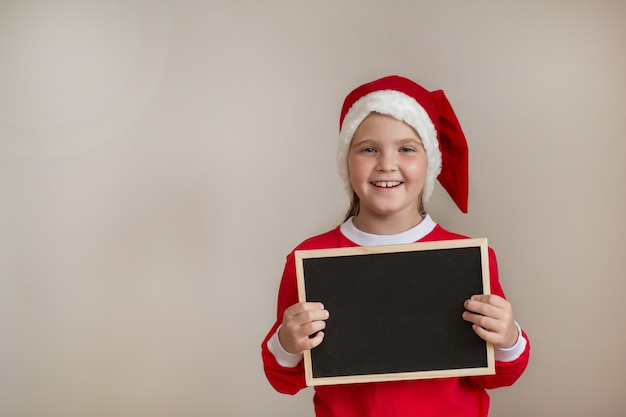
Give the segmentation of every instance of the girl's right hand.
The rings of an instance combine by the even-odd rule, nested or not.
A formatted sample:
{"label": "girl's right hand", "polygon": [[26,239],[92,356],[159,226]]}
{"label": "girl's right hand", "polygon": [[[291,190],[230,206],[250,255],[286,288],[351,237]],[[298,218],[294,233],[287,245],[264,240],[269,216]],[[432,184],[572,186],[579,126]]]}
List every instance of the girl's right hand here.
{"label": "girl's right hand", "polygon": [[324,335],[322,331],[326,326],[325,320],[329,318],[329,312],[325,310],[323,304],[315,302],[303,302],[292,305],[285,310],[283,317],[283,322],[278,334],[279,340],[282,346],[288,353],[299,354],[305,350],[314,348],[322,342]]}

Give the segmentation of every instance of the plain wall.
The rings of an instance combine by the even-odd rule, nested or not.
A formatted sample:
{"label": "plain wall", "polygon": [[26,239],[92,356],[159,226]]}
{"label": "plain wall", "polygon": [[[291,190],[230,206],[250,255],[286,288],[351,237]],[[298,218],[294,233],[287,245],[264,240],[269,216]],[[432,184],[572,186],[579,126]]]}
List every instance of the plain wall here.
{"label": "plain wall", "polygon": [[443,227],[476,237],[488,237],[499,258],[501,280],[521,324],[531,337],[531,365],[515,386],[492,391],[492,416],[624,416],[626,407],[623,384],[626,374],[624,207],[626,200],[626,53],[626,1],[360,1],[322,2],[192,1],[42,2],[0,0],[0,415],[8,417],[313,416],[310,388],[291,398],[274,392],[263,377],[259,346],[275,317],[276,294],[285,256],[299,241],[338,225],[348,203],[334,167],[340,102],[355,85],[393,72],[410,77],[431,89],[444,89],[465,130],[470,146],[470,212],[463,216],[439,186],[427,209]]}

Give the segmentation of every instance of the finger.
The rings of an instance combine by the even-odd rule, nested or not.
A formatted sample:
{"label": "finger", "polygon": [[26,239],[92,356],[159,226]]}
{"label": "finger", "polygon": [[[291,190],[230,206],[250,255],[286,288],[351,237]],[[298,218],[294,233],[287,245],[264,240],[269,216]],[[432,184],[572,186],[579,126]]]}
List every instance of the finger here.
{"label": "finger", "polygon": [[494,306],[490,304],[480,301],[471,299],[466,301],[464,304],[465,309],[473,313],[491,317],[496,317],[500,316],[501,309]]}
{"label": "finger", "polygon": [[326,321],[314,321],[301,326],[300,331],[301,336],[304,337],[312,338],[319,332],[326,328]]}
{"label": "finger", "polygon": [[302,342],[302,347],[301,351],[314,348],[321,344],[323,340],[325,335],[323,331],[319,331],[312,336],[313,337],[308,338]]}
{"label": "finger", "polygon": [[472,328],[477,335],[482,339],[490,343],[496,347],[501,347],[508,348],[514,345],[517,338],[514,334],[508,335],[504,333],[491,331],[473,323]]}
{"label": "finger", "polygon": [[323,305],[320,303],[299,303],[288,308],[285,312],[283,318],[283,324],[292,328],[296,328],[304,324],[320,320],[326,320],[329,316],[329,312],[323,309]]}
{"label": "finger", "polygon": [[499,320],[486,316],[480,314],[476,314],[468,312],[463,312],[463,319],[488,331],[499,331],[502,327]]}
{"label": "finger", "polygon": [[465,312],[462,317],[467,321],[473,324],[474,331],[482,338],[490,342],[499,347],[509,347],[514,344],[518,337],[517,327],[513,322],[509,322],[506,320],[492,318],[467,312]]}
{"label": "finger", "polygon": [[284,313],[285,316],[294,316],[306,311],[324,310],[324,304],[317,302],[304,302],[300,303],[297,303],[287,308]]}
{"label": "finger", "polygon": [[306,310],[301,312],[296,315],[292,316],[292,320],[300,324],[300,325],[304,325],[315,322],[324,321],[329,318],[329,312],[326,310],[319,310],[315,309],[313,310]]}
{"label": "finger", "polygon": [[296,345],[298,351],[301,352],[304,350],[310,349],[319,345],[324,337],[324,333],[323,329],[326,327],[326,323],[322,321],[323,322],[317,322],[301,328],[301,334],[297,336]]}
{"label": "finger", "polygon": [[492,305],[496,307],[503,308],[508,304],[509,304],[507,300],[495,294],[478,294],[470,297],[470,300],[484,303]]}
{"label": "finger", "polygon": [[481,296],[473,296],[463,304],[467,310],[492,317],[500,317],[504,318],[513,316],[511,304],[506,300],[498,296],[490,295],[485,295]]}
{"label": "finger", "polygon": [[493,343],[493,340],[492,333],[480,326],[476,324],[472,324],[472,328],[476,335],[480,337],[481,339],[491,343]]}

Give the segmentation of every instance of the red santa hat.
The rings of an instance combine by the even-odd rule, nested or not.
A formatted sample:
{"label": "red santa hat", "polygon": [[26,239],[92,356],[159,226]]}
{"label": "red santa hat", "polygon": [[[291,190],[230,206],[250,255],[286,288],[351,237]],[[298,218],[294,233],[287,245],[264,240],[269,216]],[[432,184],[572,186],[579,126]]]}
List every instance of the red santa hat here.
{"label": "red santa hat", "polygon": [[427,202],[433,190],[436,177],[462,212],[467,213],[468,195],[468,149],[466,139],[456,116],[443,91],[439,90],[430,92],[409,79],[395,75],[382,78],[357,87],[345,98],[340,117],[340,130],[337,157],[339,174],[346,184],[350,195],[353,193],[350,183],[347,162],[347,156],[352,138],[357,128],[368,115],[373,112],[391,116],[408,124],[419,134],[427,154],[428,166],[422,198]]}

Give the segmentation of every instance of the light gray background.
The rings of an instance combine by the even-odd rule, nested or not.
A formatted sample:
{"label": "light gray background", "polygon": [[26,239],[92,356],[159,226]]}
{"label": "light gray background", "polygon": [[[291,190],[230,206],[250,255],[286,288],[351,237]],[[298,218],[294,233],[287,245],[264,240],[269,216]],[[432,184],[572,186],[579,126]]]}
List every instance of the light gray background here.
{"label": "light gray background", "polygon": [[626,411],[623,383],[626,376],[624,245],[626,89],[626,2],[617,1],[246,1],[190,1],[42,2],[0,0],[0,415],[9,417],[312,416],[311,389],[292,397],[276,394],[264,380],[259,344],[274,320],[276,294],[285,256],[300,240],[338,225],[348,202],[335,171],[335,143],[340,105],[346,93],[360,83],[392,73],[408,76],[431,89],[444,88],[468,136],[471,157],[470,213],[462,216],[439,186],[428,209],[446,228],[476,237],[488,237],[499,258],[502,283],[532,341],[532,362],[516,386],[492,392],[492,416],[623,416]]}

